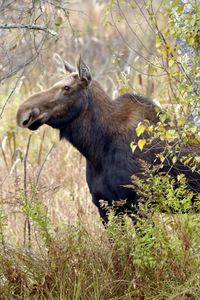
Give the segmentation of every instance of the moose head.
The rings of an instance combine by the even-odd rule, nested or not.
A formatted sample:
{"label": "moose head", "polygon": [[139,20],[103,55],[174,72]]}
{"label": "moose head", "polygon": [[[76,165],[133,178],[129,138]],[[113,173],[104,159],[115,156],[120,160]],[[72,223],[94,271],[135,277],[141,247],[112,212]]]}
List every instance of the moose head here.
{"label": "moose head", "polygon": [[37,130],[41,125],[46,124],[50,125],[52,127],[60,129],[66,126],[75,119],[82,113],[87,109],[87,100],[84,95],[91,81],[91,76],[90,71],[88,67],[83,61],[80,56],[78,63],[78,73],[68,62],[64,62],[65,69],[70,74],[58,82],[50,88],[41,92],[35,94],[28,98],[20,107],[17,113],[17,123],[20,127],[27,128],[31,130]]}

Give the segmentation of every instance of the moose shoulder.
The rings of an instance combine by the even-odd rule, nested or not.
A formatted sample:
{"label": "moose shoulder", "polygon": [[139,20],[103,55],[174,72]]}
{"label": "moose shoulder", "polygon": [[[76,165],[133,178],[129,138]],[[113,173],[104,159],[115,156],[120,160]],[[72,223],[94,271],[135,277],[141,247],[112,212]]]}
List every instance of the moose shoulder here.
{"label": "moose shoulder", "polygon": [[[60,137],[66,139],[70,142],[80,151],[87,161],[87,166],[86,177],[93,201],[98,208],[100,215],[106,223],[107,219],[106,207],[101,205],[101,200],[107,201],[109,207],[114,205],[116,214],[126,212],[130,214],[135,213],[135,204],[137,204],[137,195],[132,189],[128,189],[126,186],[131,183],[131,177],[133,174],[137,176],[144,176],[141,164],[142,159],[151,164],[155,163],[155,153],[161,150],[158,144],[154,147],[141,151],[137,148],[133,153],[130,147],[130,142],[138,139],[135,130],[139,122],[147,119],[153,123],[158,121],[157,114],[153,102],[147,98],[132,94],[125,94],[112,101],[102,88],[99,83],[91,79],[91,75],[88,67],[87,67],[80,58],[77,74],[70,65],[66,64],[65,67],[71,74],[52,87],[39,93],[33,95],[24,102],[19,108],[17,115],[17,124],[22,127],[32,130],[38,129],[41,125],[46,124],[52,127],[60,130]],[[198,182],[194,187],[195,190],[200,181],[198,177]]]}

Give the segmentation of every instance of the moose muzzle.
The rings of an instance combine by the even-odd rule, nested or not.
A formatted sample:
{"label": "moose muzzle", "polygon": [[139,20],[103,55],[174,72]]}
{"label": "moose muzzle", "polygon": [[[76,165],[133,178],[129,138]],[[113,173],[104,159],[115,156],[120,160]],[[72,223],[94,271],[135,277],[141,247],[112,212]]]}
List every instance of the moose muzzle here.
{"label": "moose muzzle", "polygon": [[29,127],[32,124],[37,120],[40,115],[40,110],[39,108],[35,108],[26,110],[22,107],[21,109],[20,107],[17,113],[17,122],[18,126],[25,128]]}

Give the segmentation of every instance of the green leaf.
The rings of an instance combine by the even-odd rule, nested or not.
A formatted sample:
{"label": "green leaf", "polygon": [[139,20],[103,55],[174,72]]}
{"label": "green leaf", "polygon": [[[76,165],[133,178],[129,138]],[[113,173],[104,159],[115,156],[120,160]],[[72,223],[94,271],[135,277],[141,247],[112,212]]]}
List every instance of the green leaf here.
{"label": "green leaf", "polygon": [[178,6],[177,11],[177,13],[181,13],[184,9],[184,6]]}
{"label": "green leaf", "polygon": [[188,41],[189,44],[192,45],[193,45],[195,41],[194,38],[195,37],[190,37]]}
{"label": "green leaf", "polygon": [[163,122],[165,122],[167,117],[165,113],[164,115],[163,113],[159,115],[160,120]]}
{"label": "green leaf", "polygon": [[149,71],[150,73],[154,73],[158,71],[157,67],[153,66],[154,65],[149,65]]}
{"label": "green leaf", "polygon": [[176,137],[176,131],[173,129],[169,130],[166,132],[166,138],[168,139],[172,139],[173,141]]}
{"label": "green leaf", "polygon": [[179,0],[175,0],[171,2],[171,6],[174,7],[178,6],[179,4]]}
{"label": "green leaf", "polygon": [[63,21],[63,20],[61,16],[58,16],[57,19],[56,19],[54,24],[56,25],[54,26],[58,26],[58,27],[62,25]]}
{"label": "green leaf", "polygon": [[162,41],[160,37],[158,35],[156,38],[156,48],[158,48],[162,45]]}
{"label": "green leaf", "polygon": [[140,139],[138,142],[138,146],[141,151],[142,151],[143,148],[147,141],[144,139]]}

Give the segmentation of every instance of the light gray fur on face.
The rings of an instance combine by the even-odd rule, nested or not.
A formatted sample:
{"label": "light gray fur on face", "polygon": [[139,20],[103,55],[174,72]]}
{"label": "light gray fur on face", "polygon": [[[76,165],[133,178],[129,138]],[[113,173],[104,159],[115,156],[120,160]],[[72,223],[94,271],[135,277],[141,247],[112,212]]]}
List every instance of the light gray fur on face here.
{"label": "light gray fur on face", "polygon": [[65,61],[63,61],[64,66],[66,71],[70,73],[72,73],[76,72],[76,68],[72,66],[72,65]]}

